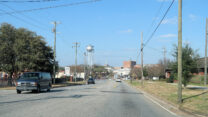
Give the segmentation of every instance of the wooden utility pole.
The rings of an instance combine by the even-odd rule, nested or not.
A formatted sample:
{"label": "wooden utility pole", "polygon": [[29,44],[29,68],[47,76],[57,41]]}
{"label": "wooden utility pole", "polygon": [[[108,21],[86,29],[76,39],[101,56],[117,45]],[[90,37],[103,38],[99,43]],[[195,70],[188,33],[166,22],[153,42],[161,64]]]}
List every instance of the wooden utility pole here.
{"label": "wooden utility pole", "polygon": [[166,63],[166,52],[167,52],[165,47],[163,48],[164,52],[163,50],[164,58],[164,77],[165,75],[166,72],[165,72],[167,64]]}
{"label": "wooden utility pole", "polygon": [[53,56],[54,54],[53,63],[53,83],[55,84],[56,70],[56,66],[55,68],[56,64],[56,30],[57,22],[55,21],[53,22],[54,26],[53,31],[52,31],[54,34],[54,47]]}
{"label": "wooden utility pole", "polygon": [[204,84],[206,87],[207,82],[206,84],[207,80],[207,26],[208,20],[206,17],[206,23],[205,36],[205,59],[204,72],[205,73],[204,78]]}
{"label": "wooden utility pole", "polygon": [[87,72],[85,71],[87,71],[86,66],[87,62],[86,57],[87,55],[85,51],[84,53],[84,79],[85,81],[87,77],[85,76],[87,76]]}
{"label": "wooden utility pole", "polygon": [[142,83],[142,87],[144,85],[144,81],[143,70],[143,32],[141,32],[141,75],[142,79],[141,77]]}
{"label": "wooden utility pole", "polygon": [[79,47],[79,43],[77,42],[73,43],[76,45],[72,47],[76,48],[75,49],[75,68],[74,75],[75,81],[76,83],[77,75],[77,48]]}
{"label": "wooden utility pole", "polygon": [[178,102],[179,104],[182,103],[182,0],[178,0]]}

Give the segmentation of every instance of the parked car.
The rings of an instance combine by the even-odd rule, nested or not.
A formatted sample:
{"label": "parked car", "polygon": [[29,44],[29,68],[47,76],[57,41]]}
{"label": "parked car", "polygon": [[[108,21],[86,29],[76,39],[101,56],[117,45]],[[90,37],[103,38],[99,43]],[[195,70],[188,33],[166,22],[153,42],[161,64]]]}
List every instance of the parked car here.
{"label": "parked car", "polygon": [[47,91],[51,91],[50,90],[52,86],[52,79],[50,73],[42,72],[26,72],[28,73],[23,73],[19,78],[16,83],[16,88],[17,94],[19,94],[23,91],[30,91],[39,93],[42,89],[47,89]]}
{"label": "parked car", "polygon": [[95,80],[93,78],[89,78],[88,80],[88,84],[95,84]]}

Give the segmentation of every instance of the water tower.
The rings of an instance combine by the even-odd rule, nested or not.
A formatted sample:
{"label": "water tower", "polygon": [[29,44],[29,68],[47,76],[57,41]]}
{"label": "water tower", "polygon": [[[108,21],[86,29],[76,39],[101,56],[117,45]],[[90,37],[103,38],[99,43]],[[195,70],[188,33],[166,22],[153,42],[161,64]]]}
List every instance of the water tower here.
{"label": "water tower", "polygon": [[88,45],[86,49],[87,50],[87,54],[88,58],[87,63],[90,69],[90,74],[91,76],[91,72],[93,67],[94,62],[93,64],[93,56],[94,50],[94,46],[90,45]]}

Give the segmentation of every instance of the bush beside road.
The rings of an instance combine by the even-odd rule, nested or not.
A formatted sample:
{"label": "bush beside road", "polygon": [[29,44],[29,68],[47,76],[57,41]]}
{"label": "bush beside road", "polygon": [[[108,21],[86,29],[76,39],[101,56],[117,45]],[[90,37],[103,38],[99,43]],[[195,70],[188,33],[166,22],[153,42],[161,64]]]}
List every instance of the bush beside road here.
{"label": "bush beside road", "polygon": [[173,83],[169,83],[158,81],[153,81],[155,82],[149,81],[144,82],[144,86],[142,87],[140,82],[138,81],[133,81],[132,84],[129,82],[131,85],[152,95],[176,107],[179,107],[179,109],[195,114],[198,114],[208,116],[208,110],[207,112],[208,106],[208,89],[204,90],[203,87],[191,86],[186,87],[188,88],[183,88],[183,102],[180,106],[177,102],[177,84]]}

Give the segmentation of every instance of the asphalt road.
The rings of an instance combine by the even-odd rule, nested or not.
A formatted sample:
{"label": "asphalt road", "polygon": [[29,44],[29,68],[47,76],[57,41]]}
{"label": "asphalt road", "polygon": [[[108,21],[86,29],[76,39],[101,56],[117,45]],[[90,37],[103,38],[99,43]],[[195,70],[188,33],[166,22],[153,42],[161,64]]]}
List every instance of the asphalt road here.
{"label": "asphalt road", "polygon": [[38,94],[29,92],[23,92],[23,94],[16,94],[16,90],[0,90],[0,117],[175,117],[175,116],[149,100],[141,93],[130,87],[126,84],[113,81],[105,80],[100,81],[96,81],[96,85],[90,85],[76,86],[57,88],[51,90],[51,92],[43,92]]}

